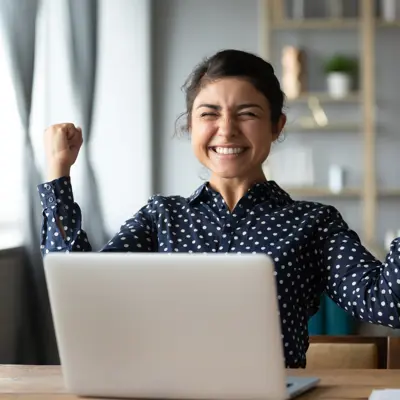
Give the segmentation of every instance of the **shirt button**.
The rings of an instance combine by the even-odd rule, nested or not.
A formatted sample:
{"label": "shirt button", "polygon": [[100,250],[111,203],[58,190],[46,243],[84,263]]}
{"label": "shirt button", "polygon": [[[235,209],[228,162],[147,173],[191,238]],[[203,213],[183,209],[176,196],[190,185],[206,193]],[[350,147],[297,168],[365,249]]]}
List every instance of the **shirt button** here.
{"label": "shirt button", "polygon": [[44,187],[46,190],[50,190],[51,188],[52,187],[48,184],[45,184]]}
{"label": "shirt button", "polygon": [[53,203],[54,202],[54,198],[53,197],[49,197],[48,199],[49,203]]}

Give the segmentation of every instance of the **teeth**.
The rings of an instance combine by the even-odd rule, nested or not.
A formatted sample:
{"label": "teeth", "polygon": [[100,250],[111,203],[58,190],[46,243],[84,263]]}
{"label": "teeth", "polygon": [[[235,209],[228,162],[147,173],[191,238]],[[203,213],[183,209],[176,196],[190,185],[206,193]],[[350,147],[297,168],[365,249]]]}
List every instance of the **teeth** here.
{"label": "teeth", "polygon": [[220,147],[216,147],[215,150],[217,153],[222,154],[239,154],[244,151],[244,148],[234,148]]}

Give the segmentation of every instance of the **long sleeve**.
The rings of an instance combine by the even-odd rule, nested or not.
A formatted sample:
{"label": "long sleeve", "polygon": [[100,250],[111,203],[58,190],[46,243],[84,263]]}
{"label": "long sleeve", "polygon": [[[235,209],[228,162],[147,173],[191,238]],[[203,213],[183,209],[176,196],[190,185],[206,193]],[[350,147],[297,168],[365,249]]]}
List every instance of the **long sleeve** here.
{"label": "long sleeve", "polygon": [[[43,214],[41,238],[41,250],[43,255],[52,252],[70,252],[83,251],[81,252],[93,251],[86,233],[82,228],[82,215],[80,207],[74,200],[70,177],[63,177],[53,181],[44,183],[38,186],[38,190],[40,197],[43,210]],[[126,221],[121,227],[120,231],[107,243],[101,251],[137,252],[156,251],[157,244],[155,229],[151,212],[151,200],[150,202],[131,218]],[[57,221],[62,225],[65,236],[56,222]]]}
{"label": "long sleeve", "polygon": [[326,227],[320,235],[324,242],[323,249],[323,267],[326,280],[326,292],[337,304],[358,319],[395,328],[400,328],[400,238],[393,240],[389,253],[383,263],[375,258],[372,254],[363,247],[357,234],[350,229],[335,208],[329,207],[326,214]]}

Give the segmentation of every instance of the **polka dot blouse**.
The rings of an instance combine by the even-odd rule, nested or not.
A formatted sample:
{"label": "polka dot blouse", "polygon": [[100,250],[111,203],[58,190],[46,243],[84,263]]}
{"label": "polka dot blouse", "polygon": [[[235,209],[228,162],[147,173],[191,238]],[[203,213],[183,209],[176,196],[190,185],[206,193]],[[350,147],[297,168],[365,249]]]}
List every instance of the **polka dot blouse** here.
{"label": "polka dot blouse", "polygon": [[[208,184],[201,185],[189,198],[153,196],[145,206],[123,224],[120,230],[104,247],[101,251],[114,252],[173,252],[266,253],[274,260],[278,291],[283,342],[287,367],[305,367],[308,344],[307,322],[318,309],[320,296],[324,291],[340,306],[356,318],[378,324],[400,328],[400,239],[395,239],[384,263],[380,262],[361,245],[359,238],[346,224],[337,210],[333,207],[312,202],[295,201],[273,181],[255,184],[243,197],[231,213],[221,195],[210,188]],[[41,246],[44,255],[49,252],[91,251],[91,246],[82,227],[82,218],[79,206],[75,203],[69,178],[61,178],[38,186],[43,209],[43,222]],[[56,223],[58,217],[65,232],[65,240]]]}

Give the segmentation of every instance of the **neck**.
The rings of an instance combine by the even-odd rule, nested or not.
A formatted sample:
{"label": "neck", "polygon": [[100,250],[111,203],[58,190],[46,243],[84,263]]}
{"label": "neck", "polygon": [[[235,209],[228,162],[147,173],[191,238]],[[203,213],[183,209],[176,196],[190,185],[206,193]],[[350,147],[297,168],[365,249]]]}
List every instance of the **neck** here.
{"label": "neck", "polygon": [[213,174],[209,182],[211,187],[216,191],[220,193],[228,207],[231,212],[246,193],[254,184],[264,182],[267,180],[262,170],[250,177],[242,178],[224,178],[217,176]]}

